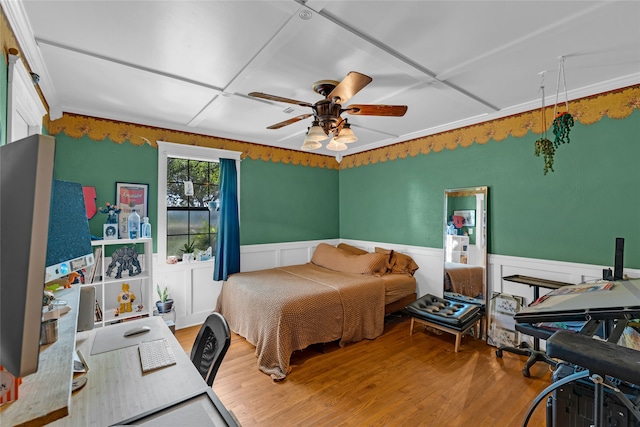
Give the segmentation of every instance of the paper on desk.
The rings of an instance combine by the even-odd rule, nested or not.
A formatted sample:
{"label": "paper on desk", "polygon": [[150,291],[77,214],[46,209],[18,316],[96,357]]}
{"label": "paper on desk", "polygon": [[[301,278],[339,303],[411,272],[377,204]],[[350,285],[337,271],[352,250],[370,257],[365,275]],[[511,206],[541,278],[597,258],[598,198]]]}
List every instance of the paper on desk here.
{"label": "paper on desk", "polygon": [[[163,338],[164,336],[162,331],[157,325],[152,318],[145,318],[130,322],[124,322],[119,324],[107,326],[96,330],[95,337],[90,355],[95,355],[101,353],[137,345],[141,342],[146,341],[150,341]],[[149,332],[129,337],[124,337],[124,332],[130,329],[146,325],[152,327]]]}

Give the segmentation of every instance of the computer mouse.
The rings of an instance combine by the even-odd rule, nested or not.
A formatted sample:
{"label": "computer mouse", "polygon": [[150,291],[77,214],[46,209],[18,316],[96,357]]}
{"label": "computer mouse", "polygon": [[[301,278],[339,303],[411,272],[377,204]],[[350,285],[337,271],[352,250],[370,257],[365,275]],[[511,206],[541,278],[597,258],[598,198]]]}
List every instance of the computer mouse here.
{"label": "computer mouse", "polygon": [[128,337],[137,335],[149,332],[152,329],[148,326],[143,326],[135,328],[125,331],[124,336],[124,337]]}

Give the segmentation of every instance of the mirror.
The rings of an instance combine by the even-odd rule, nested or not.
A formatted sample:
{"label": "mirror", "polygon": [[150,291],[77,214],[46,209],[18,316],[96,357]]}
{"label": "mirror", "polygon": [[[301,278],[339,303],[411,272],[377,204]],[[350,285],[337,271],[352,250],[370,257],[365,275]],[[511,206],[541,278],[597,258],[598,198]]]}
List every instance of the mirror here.
{"label": "mirror", "polygon": [[445,189],[444,224],[444,281],[443,285],[445,298],[455,299],[461,295],[465,297],[470,297],[487,306],[487,208],[488,186],[451,189]]}

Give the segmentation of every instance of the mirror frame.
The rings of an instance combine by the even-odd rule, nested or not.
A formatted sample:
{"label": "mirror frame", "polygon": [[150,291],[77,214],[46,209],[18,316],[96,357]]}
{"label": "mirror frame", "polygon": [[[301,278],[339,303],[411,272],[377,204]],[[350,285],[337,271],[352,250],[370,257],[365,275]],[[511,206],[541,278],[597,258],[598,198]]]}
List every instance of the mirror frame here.
{"label": "mirror frame", "polygon": [[[475,211],[475,225],[471,228],[475,233],[475,240],[472,246],[469,241],[470,248],[467,251],[467,257],[466,262],[473,254],[473,258],[477,261],[470,265],[478,265],[483,267],[482,278],[482,301],[485,305],[485,316],[486,311],[489,306],[488,283],[488,249],[487,240],[488,186],[478,186],[472,187],[445,189],[444,194],[443,249],[443,296],[446,297],[445,290],[447,279],[447,243],[448,237],[449,222],[451,199],[453,197],[460,197],[484,195],[481,201],[476,196]],[[471,246],[480,247],[481,251],[476,250],[474,254],[470,252]],[[462,228],[455,228],[456,232],[464,229]],[[466,218],[465,221],[470,221],[470,218]],[[467,264],[465,262],[457,264]],[[458,256],[465,256],[458,254]]]}

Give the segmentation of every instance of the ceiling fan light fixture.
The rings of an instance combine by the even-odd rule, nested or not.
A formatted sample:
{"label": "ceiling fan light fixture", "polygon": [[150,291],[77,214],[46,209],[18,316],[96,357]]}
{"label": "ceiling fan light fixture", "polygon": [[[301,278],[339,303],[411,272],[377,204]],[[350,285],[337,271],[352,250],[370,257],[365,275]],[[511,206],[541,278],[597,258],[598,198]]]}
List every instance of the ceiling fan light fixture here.
{"label": "ceiling fan light fixture", "polygon": [[346,123],[345,123],[340,131],[338,136],[335,138],[338,142],[345,143],[352,143],[357,141],[358,139],[351,128],[350,129],[350,124]]}
{"label": "ceiling fan light fixture", "polygon": [[323,146],[322,145],[319,141],[309,140],[307,137],[304,142],[301,148],[301,149],[305,151],[309,151],[317,149]]}
{"label": "ceiling fan light fixture", "polygon": [[305,142],[306,140],[313,141],[322,141],[327,139],[329,137],[325,133],[322,127],[320,127],[317,121],[314,121],[311,128],[309,130],[306,137]]}
{"label": "ceiling fan light fixture", "polygon": [[334,138],[332,138],[326,147],[328,150],[335,151],[343,151],[348,149],[348,148],[345,143],[339,141]]}

